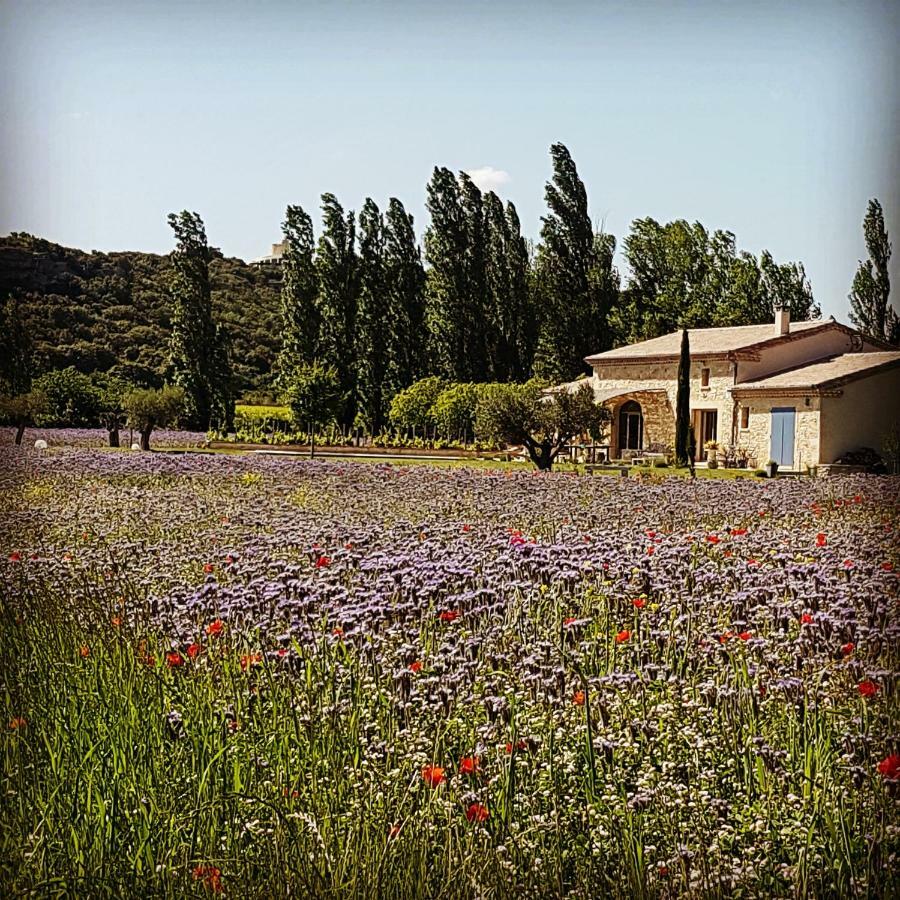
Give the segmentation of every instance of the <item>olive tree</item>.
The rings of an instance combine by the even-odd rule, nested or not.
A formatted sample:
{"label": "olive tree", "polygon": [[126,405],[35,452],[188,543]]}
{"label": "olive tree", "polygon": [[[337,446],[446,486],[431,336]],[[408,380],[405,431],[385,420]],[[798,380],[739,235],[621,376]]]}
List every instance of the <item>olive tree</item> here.
{"label": "olive tree", "polygon": [[0,418],[16,427],[15,445],[21,445],[25,430],[28,426],[37,424],[38,420],[45,414],[47,407],[47,398],[40,390],[34,390],[29,392],[11,396],[0,397]]}
{"label": "olive tree", "polygon": [[538,382],[532,381],[525,384],[494,384],[485,386],[476,411],[476,432],[481,439],[524,445],[534,465],[540,470],[550,470],[560,451],[576,435],[584,434],[599,438],[609,418],[609,411],[596,404],[590,383],[586,382],[573,392],[565,390],[547,394]]}
{"label": "olive tree", "polygon": [[175,422],[184,411],[186,394],[182,387],[168,385],[158,389],[134,389],[125,394],[122,399],[122,406],[130,425],[139,431],[141,450],[150,451],[150,436],[155,428],[164,427]]}

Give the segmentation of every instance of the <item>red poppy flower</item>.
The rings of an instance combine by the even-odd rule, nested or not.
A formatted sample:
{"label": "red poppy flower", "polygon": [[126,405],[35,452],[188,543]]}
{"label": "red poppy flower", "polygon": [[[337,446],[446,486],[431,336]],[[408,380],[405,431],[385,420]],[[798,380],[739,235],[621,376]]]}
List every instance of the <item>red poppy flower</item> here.
{"label": "red poppy flower", "polygon": [[207,625],[206,632],[208,636],[218,636],[223,631],[224,625],[220,618]]}
{"label": "red poppy flower", "polygon": [[322,568],[330,566],[331,561],[329,557],[321,555],[315,560],[315,568]]}
{"label": "red poppy flower", "polygon": [[667,866],[661,865],[663,866],[659,866],[657,871],[660,878],[665,878],[669,875],[669,870]]}
{"label": "red poppy flower", "polygon": [[390,827],[389,833],[389,839],[393,839],[399,835],[401,830],[401,825],[395,824]]}
{"label": "red poppy flower", "polygon": [[467,820],[471,823],[476,822],[483,822],[488,819],[489,815],[488,809],[480,803],[474,802],[468,806],[466,813]]}
{"label": "red poppy flower", "polygon": [[648,538],[652,539],[656,537],[657,532],[653,530],[645,530],[645,534]]}
{"label": "red poppy flower", "polygon": [[465,534],[466,533],[471,531],[471,525],[467,524],[462,525],[462,530]]}
{"label": "red poppy flower", "polygon": [[854,563],[850,558],[843,560],[843,567],[848,570],[854,568]]}
{"label": "red poppy flower", "polygon": [[513,546],[520,546],[525,544],[526,542],[525,538],[520,534],[514,534],[510,539],[510,544]]}
{"label": "red poppy flower", "polygon": [[758,560],[754,558],[749,558],[747,562],[748,567],[749,566],[758,566],[759,564]]}
{"label": "red poppy flower", "polygon": [[706,541],[712,544],[716,544],[720,542],[718,535],[712,534],[708,534],[706,537]]}
{"label": "red poppy flower", "polygon": [[726,558],[730,558],[733,556],[733,552],[731,549],[727,549],[723,552],[723,556]]}
{"label": "red poppy flower", "polygon": [[289,651],[285,648],[280,648],[277,652],[279,657],[284,657],[288,655]]}
{"label": "red poppy flower", "polygon": [[568,617],[563,620],[563,627],[569,627],[573,625],[578,621],[577,617]]}
{"label": "red poppy flower", "polygon": [[241,656],[240,660],[240,664],[242,671],[246,671],[247,669],[259,664],[262,660],[262,656],[259,654],[246,654]]}
{"label": "red poppy flower", "polygon": [[827,544],[827,536],[823,533],[817,533],[815,542],[817,547],[825,547]]}
{"label": "red poppy flower", "polygon": [[881,567],[883,570],[888,572],[893,571],[894,565],[889,561],[881,563]]}
{"label": "red poppy flower", "polygon": [[644,608],[646,604],[646,600],[643,598],[637,598],[632,601],[633,607],[640,609]]}
{"label": "red poppy flower", "polygon": [[445,770],[439,766],[429,765],[423,768],[421,773],[423,779],[430,787],[435,788],[445,781]]}
{"label": "red poppy flower", "polygon": [[579,690],[574,693],[572,700],[573,704],[579,706],[583,706],[585,702],[585,694],[583,690]]}
{"label": "red poppy flower", "polygon": [[747,641],[752,637],[752,633],[748,631],[740,632],[738,636],[742,641]]}
{"label": "red poppy flower", "polygon": [[140,657],[140,659],[143,663],[149,667],[155,666],[156,661],[154,656],[151,654],[145,654]]}
{"label": "red poppy flower", "polygon": [[803,613],[801,616],[801,624],[811,624],[813,621],[813,616],[808,613]]}
{"label": "red poppy flower", "polygon": [[878,763],[877,770],[883,777],[889,780],[896,780],[900,779],[900,754],[891,754]]}
{"label": "red poppy flower", "polygon": [[453,622],[460,616],[460,612],[456,610],[444,610],[439,615],[439,620],[442,622]]}
{"label": "red poppy flower", "polygon": [[615,641],[618,643],[623,643],[628,641],[631,637],[631,633],[628,629],[624,629],[615,634]]}
{"label": "red poppy flower", "polygon": [[733,632],[729,631],[722,634],[719,638],[719,642],[722,644],[726,643],[729,639],[733,637]]}
{"label": "red poppy flower", "polygon": [[731,530],[731,534],[734,536],[741,536],[747,533],[747,528],[736,528]]}
{"label": "red poppy flower", "polygon": [[866,680],[858,684],[858,691],[861,696],[866,698],[874,696],[880,690],[880,686],[876,683],[870,680]]}
{"label": "red poppy flower", "polygon": [[344,629],[339,626],[332,629],[332,635],[339,637],[342,637],[344,634]]}
{"label": "red poppy flower", "polygon": [[200,644],[195,642],[189,645],[187,649],[187,653],[189,658],[194,659],[202,652],[202,648]]}
{"label": "red poppy flower", "polygon": [[649,545],[651,546],[648,546],[646,551],[648,556],[649,555],[653,555],[655,552],[655,548],[653,545]]}
{"label": "red poppy flower", "polygon": [[421,670],[423,666],[422,662],[417,660],[410,664],[409,668],[413,673],[417,673]]}
{"label": "red poppy flower", "polygon": [[527,742],[521,739],[516,742],[515,747],[511,742],[507,742],[505,746],[505,752],[508,754],[512,754],[513,750],[523,751],[527,750]]}
{"label": "red poppy flower", "polygon": [[211,563],[206,563],[203,567],[203,573],[210,574],[214,572],[214,565]]}
{"label": "red poppy flower", "polygon": [[165,653],[165,660],[168,667],[175,668],[182,666],[184,663],[184,659],[180,653],[175,651]]}
{"label": "red poppy flower", "polygon": [[228,554],[226,557],[226,563],[227,565],[231,565],[235,562],[235,558],[232,554]]}
{"label": "red poppy flower", "polygon": [[228,517],[223,515],[220,519],[221,524],[227,524],[229,523],[229,519]]}
{"label": "red poppy flower", "polygon": [[848,642],[841,646],[840,650],[843,656],[849,656],[855,649],[855,644],[852,642]]}
{"label": "red poppy flower", "polygon": [[9,561],[13,562],[17,562],[21,561],[21,553],[18,551],[13,551],[9,556]]}
{"label": "red poppy flower", "polygon": [[119,616],[114,616],[111,620],[111,624],[115,627],[120,627],[122,623],[122,618]]}
{"label": "red poppy flower", "polygon": [[352,550],[354,546],[352,542],[346,542],[344,545],[344,549],[347,550]]}
{"label": "red poppy flower", "polygon": [[466,775],[473,776],[480,771],[480,760],[476,755],[463,757],[460,762],[459,769],[461,774]]}
{"label": "red poppy flower", "polygon": [[9,723],[9,728],[12,730],[16,730],[24,728],[27,726],[27,722],[25,718],[20,716],[12,719]]}
{"label": "red poppy flower", "polygon": [[295,789],[292,790],[288,788],[284,788],[284,794],[285,798],[292,799],[299,799],[299,791]]}
{"label": "red poppy flower", "polygon": [[583,542],[586,543],[590,543],[592,539],[590,535],[585,534],[584,536],[583,534]]}
{"label": "red poppy flower", "polygon": [[217,868],[213,866],[198,866],[194,868],[192,873],[194,880],[203,882],[205,886],[214,893],[219,893],[223,890],[221,882],[221,871]]}
{"label": "red poppy flower", "polygon": [[90,649],[88,645],[84,645],[80,647],[80,655],[82,658],[86,658],[90,656]]}

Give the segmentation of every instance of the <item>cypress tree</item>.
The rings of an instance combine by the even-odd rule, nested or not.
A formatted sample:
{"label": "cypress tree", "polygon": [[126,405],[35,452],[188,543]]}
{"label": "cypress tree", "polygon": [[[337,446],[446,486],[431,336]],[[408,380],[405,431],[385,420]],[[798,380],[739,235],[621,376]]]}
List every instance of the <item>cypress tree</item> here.
{"label": "cypress tree", "polygon": [[359,414],[373,434],[380,433],[385,423],[394,365],[391,356],[393,348],[389,339],[391,330],[389,296],[386,289],[384,224],[382,216],[375,202],[368,197],[362,208],[359,219],[360,232],[359,243],[359,295],[357,319],[357,345]]}
{"label": "cypress tree", "polygon": [[690,355],[688,330],[683,328],[677,378],[675,452],[677,466],[687,466],[692,458],[691,443],[690,402]]}
{"label": "cypress tree", "polygon": [[288,206],[282,228],[283,238],[287,246],[282,261],[283,278],[281,292],[283,332],[281,350],[278,361],[279,379],[284,388],[290,381],[292,372],[300,365],[311,363],[316,358],[319,346],[320,318],[318,306],[318,282],[314,257],[314,241],[312,220],[300,206]]}
{"label": "cypress tree", "polygon": [[390,353],[391,367],[388,390],[390,395],[408,386],[423,376],[428,365],[425,316],[425,275],[420,249],[416,242],[413,217],[405,211],[402,203],[397,198],[390,198],[384,222],[384,269],[385,287],[388,297],[391,348]]}
{"label": "cypress tree", "polygon": [[172,330],[170,342],[170,369],[173,381],[185,390],[185,419],[190,427],[206,431],[214,425],[227,428],[232,426],[234,405],[231,389],[231,377],[226,335],[214,322],[212,312],[209,266],[213,253],[208,245],[203,221],[197,213],[184,212],[167,216],[175,235],[176,247],[172,254],[173,271],[170,286],[172,302]]}
{"label": "cypress tree", "polygon": [[340,421],[343,426],[352,426],[356,411],[356,378],[355,337],[357,305],[357,261],[355,253],[355,217],[352,210],[346,214],[334,195],[327,193],[322,195],[322,233],[319,240],[316,264],[319,286],[319,306],[321,318],[320,355],[323,362],[336,370],[342,398]]}

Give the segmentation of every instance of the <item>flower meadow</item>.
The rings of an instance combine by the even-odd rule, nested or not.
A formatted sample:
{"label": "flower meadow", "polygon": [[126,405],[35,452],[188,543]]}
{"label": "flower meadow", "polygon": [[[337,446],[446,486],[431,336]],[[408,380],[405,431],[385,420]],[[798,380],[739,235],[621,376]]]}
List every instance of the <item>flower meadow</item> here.
{"label": "flower meadow", "polygon": [[43,451],[5,447],[0,463],[4,521],[0,609],[3,714],[0,885],[6,894],[118,896],[537,897],[891,897],[900,894],[900,792],[898,479],[859,476],[832,480],[638,480],[570,475],[223,456],[111,453],[84,448]]}

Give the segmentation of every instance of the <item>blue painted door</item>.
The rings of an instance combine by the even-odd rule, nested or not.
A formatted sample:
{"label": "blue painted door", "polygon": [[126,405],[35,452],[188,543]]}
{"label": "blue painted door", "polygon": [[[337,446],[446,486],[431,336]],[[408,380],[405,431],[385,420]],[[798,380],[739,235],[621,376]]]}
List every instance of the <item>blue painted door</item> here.
{"label": "blue painted door", "polygon": [[793,467],[794,460],[795,408],[772,408],[771,413],[771,438],[770,455],[781,467]]}

